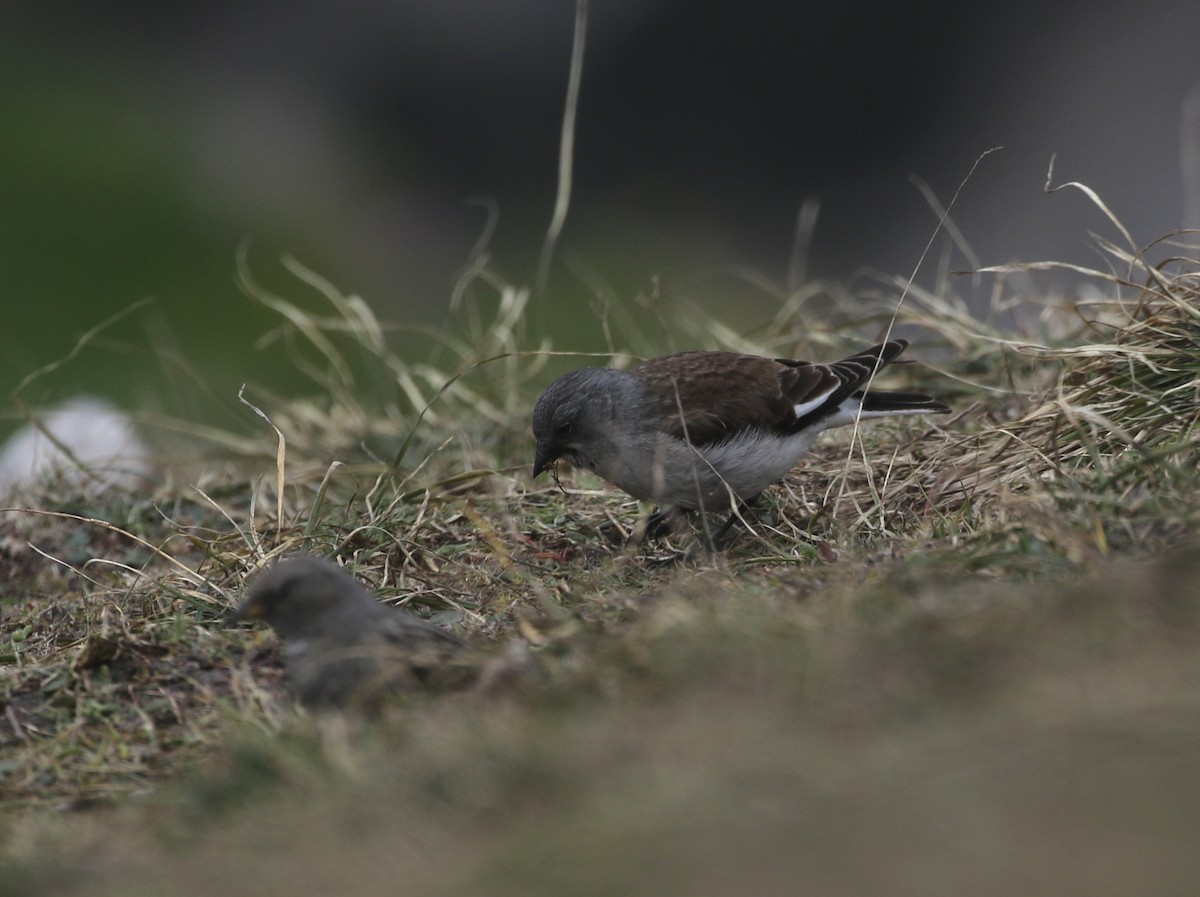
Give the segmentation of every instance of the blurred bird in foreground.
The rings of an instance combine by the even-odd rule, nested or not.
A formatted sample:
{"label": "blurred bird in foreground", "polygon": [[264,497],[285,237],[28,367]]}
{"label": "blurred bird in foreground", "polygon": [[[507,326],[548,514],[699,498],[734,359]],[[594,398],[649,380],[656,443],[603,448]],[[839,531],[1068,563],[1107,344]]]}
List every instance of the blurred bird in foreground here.
{"label": "blurred bird in foreground", "polygon": [[293,694],[304,705],[313,709],[354,706],[371,707],[387,692],[408,689],[425,682],[437,671],[444,668],[465,645],[456,635],[380,602],[348,573],[329,560],[304,555],[277,564],[254,578],[244,602],[225,617],[229,623],[262,619],[284,640],[285,667]]}

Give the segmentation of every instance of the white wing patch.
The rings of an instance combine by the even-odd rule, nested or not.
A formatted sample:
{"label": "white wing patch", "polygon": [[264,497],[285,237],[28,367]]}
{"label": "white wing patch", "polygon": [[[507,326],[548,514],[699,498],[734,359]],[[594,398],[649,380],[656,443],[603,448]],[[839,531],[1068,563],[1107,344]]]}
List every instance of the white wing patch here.
{"label": "white wing patch", "polygon": [[837,386],[833,386],[823,392],[816,397],[805,402],[799,403],[794,406],[794,414],[798,419],[822,406],[834,392]]}

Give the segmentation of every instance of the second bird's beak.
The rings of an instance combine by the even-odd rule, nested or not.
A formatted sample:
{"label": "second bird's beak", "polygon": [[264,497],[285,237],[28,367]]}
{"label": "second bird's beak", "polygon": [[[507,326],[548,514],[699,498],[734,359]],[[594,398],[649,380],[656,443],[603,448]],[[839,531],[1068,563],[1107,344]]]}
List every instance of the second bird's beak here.
{"label": "second bird's beak", "polygon": [[264,609],[260,603],[247,601],[228,610],[224,616],[223,621],[225,625],[232,625],[239,622],[255,620],[261,617]]}

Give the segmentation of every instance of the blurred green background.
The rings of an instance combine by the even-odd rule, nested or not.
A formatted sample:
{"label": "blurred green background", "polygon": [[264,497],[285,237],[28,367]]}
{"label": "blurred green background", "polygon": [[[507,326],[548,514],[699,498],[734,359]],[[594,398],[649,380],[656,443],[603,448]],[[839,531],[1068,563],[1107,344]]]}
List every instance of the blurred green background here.
{"label": "blurred green background", "polygon": [[335,275],[342,272],[319,238],[282,217],[262,229],[248,211],[208,201],[190,169],[185,110],[170,107],[130,73],[98,67],[71,53],[6,53],[0,61],[0,114],[7,136],[0,144],[0,197],[5,318],[0,339],[0,390],[6,400],[30,374],[70,354],[84,334],[116,315],[119,320],[97,332],[70,362],[22,387],[19,398],[30,406],[55,401],[79,392],[105,395],[127,405],[181,412],[198,397],[186,373],[190,365],[218,393],[229,394],[248,378],[283,387],[296,381],[294,373],[273,370],[270,359],[252,352],[254,342],[279,320],[240,293],[233,280],[238,241],[252,239],[252,256],[264,262],[263,277],[270,283],[278,252],[285,247]]}
{"label": "blurred green background", "polygon": [[[305,307],[320,309],[323,301],[281,269],[280,253],[288,252],[347,292],[363,295],[383,321],[442,327],[451,290],[486,224],[480,196],[500,212],[489,249],[495,269],[511,283],[530,284],[555,195],[558,146],[575,5],[543,0],[517,6],[464,0],[435,4],[230,2],[191,6],[16,1],[0,10],[0,302],[0,427],[20,419],[14,399],[36,406],[86,391],[141,408],[209,419],[248,381],[284,391],[305,388],[279,348],[255,349],[255,342],[279,321],[236,288],[235,257],[243,242],[256,280]],[[1132,21],[1120,4],[927,4],[811,10],[776,4],[616,0],[592,4],[577,132],[573,202],[546,295],[532,309],[530,329],[566,349],[602,349],[601,327],[590,310],[598,294],[623,305],[654,291],[732,312],[739,329],[760,325],[799,279],[822,276],[861,286],[872,272],[910,273],[937,220],[909,179],[915,173],[946,203],[979,154],[997,144],[956,205],[956,219],[983,264],[1048,257],[1095,265],[1085,231],[1104,225],[1081,198],[1041,193],[1049,156],[1059,153],[1058,178],[1083,180],[1097,189],[1141,240],[1196,221],[1196,119],[1194,11],[1184,2],[1144,3]],[[83,333],[133,307],[60,369],[15,390],[29,374],[71,353]],[[796,264],[795,217],[804,200],[821,201],[816,227]],[[967,268],[971,258],[950,245],[944,265]]]}

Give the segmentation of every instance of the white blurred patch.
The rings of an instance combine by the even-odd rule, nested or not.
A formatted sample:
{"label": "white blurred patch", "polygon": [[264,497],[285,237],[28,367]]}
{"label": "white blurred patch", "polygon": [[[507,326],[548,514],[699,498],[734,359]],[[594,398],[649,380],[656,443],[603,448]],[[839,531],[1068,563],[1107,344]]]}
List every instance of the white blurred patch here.
{"label": "white blurred patch", "polygon": [[[119,409],[105,400],[91,397],[77,397],[40,416],[41,429],[33,423],[26,424],[7,441],[0,452],[0,495],[10,496],[51,482],[92,496],[111,490],[133,491],[150,475],[152,468],[150,451],[138,434],[131,420]],[[53,441],[43,431],[53,434]],[[69,455],[58,446],[68,449]]]}

